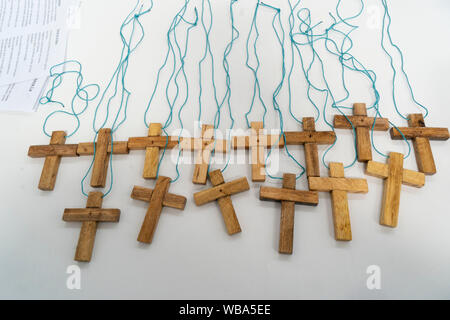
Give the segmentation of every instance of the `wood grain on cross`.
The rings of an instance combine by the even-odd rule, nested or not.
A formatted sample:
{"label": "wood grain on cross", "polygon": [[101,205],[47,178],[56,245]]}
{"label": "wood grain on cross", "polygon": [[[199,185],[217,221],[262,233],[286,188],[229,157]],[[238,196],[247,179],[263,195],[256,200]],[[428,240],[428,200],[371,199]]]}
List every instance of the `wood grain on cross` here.
{"label": "wood grain on cross", "polygon": [[309,180],[309,186],[310,190],[325,192],[331,192],[332,210],[335,235],[335,239],[339,241],[352,241],[352,236],[348,200],[348,193],[368,193],[368,185],[366,179],[358,179],[346,178],[344,174],[344,167],[342,163],[330,163],[329,168],[330,174],[330,178],[310,177]]}
{"label": "wood grain on cross", "polygon": [[156,230],[163,207],[170,207],[175,209],[184,210],[186,203],[186,198],[178,195],[167,193],[170,186],[171,178],[161,176],[157,179],[155,189],[151,189],[135,186],[132,192],[131,198],[142,201],[149,202],[148,209],[138,237],[139,242],[151,244],[154,234]]}
{"label": "wood grain on cross", "polygon": [[172,137],[162,137],[162,124],[158,123],[151,123],[149,127],[148,133],[148,137],[135,137],[129,138],[128,143],[128,148],[131,150],[146,150],[146,153],[144,166],[143,177],[146,179],[155,179],[157,175],[160,157],[160,150],[165,148],[168,149],[172,149],[178,145],[178,138]]}
{"label": "wood grain on cross", "polygon": [[213,152],[226,153],[228,149],[228,143],[224,140],[214,140],[214,126],[208,125],[203,125],[201,138],[182,138],[180,144],[180,149],[196,152],[194,173],[192,183],[205,185],[207,181],[208,169],[210,164],[210,160]]}
{"label": "wood grain on cross", "polygon": [[403,184],[419,188],[424,186],[425,182],[425,174],[420,172],[403,169],[404,155],[399,153],[390,153],[388,164],[379,163],[370,160],[367,165],[366,174],[380,178],[385,180],[384,184],[383,199],[380,220],[380,224],[391,227],[397,227],[398,222],[401,188]]}
{"label": "wood grain on cross", "polygon": [[62,131],[53,131],[49,145],[30,146],[28,153],[28,156],[32,158],[41,158],[45,157],[45,160],[40,179],[38,188],[44,191],[50,191],[54,190],[57,175],[62,157],[78,157],[77,151],[78,145],[76,144],[66,145],[66,132]]}
{"label": "wood grain on cross", "polygon": [[356,132],[357,153],[358,161],[365,162],[372,160],[372,146],[370,134],[371,130],[380,131],[389,131],[389,121],[385,118],[376,118],[367,116],[367,111],[366,104],[362,103],[355,103],[353,107],[353,116],[336,115],[334,119],[334,127],[340,129],[352,129],[352,123],[355,128]]}
{"label": "wood grain on cross", "polygon": [[401,127],[397,129],[393,128],[391,130],[391,138],[395,140],[408,139],[412,139],[416,157],[417,164],[420,171],[428,175],[432,175],[436,173],[436,167],[430,143],[430,140],[439,140],[444,141],[450,138],[449,130],[446,128],[438,128],[426,127],[423,115],[421,114],[411,114],[408,121],[409,127]]}
{"label": "wood grain on cross", "polygon": [[115,154],[129,154],[128,142],[119,141],[111,143],[111,129],[104,128],[99,130],[96,143],[79,143],[77,153],[81,156],[94,155],[95,152],[93,168],[92,167],[91,186],[94,187],[105,187],[111,151]]}
{"label": "wood grain on cross", "polygon": [[310,117],[305,117],[303,120],[303,131],[295,132],[285,132],[286,140],[286,145],[304,145],[306,162],[306,172],[308,177],[314,176],[319,177],[320,175],[320,166],[318,150],[318,145],[330,145],[334,143],[336,139],[336,134],[332,131],[327,131],[317,132],[315,126],[315,119]]}
{"label": "wood grain on cross", "polygon": [[260,187],[260,200],[268,200],[281,201],[280,239],[279,240],[279,253],[286,254],[293,254],[294,223],[295,209],[295,204],[311,205],[316,206],[319,200],[317,192],[296,190],[296,176],[293,174],[284,174],[283,179],[283,188],[281,189],[269,187]]}
{"label": "wood grain on cross", "polygon": [[221,170],[216,170],[209,173],[209,177],[213,186],[213,188],[201,191],[194,194],[194,200],[197,206],[201,206],[214,201],[218,202],[228,233],[231,235],[241,232],[241,228],[232,203],[231,196],[241,192],[248,191],[250,188],[246,177],[225,183]]}
{"label": "wood grain on cross", "polygon": [[284,140],[283,136],[277,135],[266,135],[264,132],[264,127],[263,122],[251,122],[251,132],[250,136],[233,136],[232,145],[234,149],[246,149],[251,151],[252,179],[253,182],[263,182],[266,180],[265,167],[265,149],[277,146],[280,148],[284,147]]}
{"label": "wood grain on cross", "polygon": [[63,217],[63,220],[67,222],[82,222],[82,224],[75,256],[75,261],[86,262],[91,261],[98,222],[119,222],[120,216],[120,209],[102,209],[102,200],[103,194],[100,192],[91,192],[88,197],[87,204],[85,209],[65,209]]}

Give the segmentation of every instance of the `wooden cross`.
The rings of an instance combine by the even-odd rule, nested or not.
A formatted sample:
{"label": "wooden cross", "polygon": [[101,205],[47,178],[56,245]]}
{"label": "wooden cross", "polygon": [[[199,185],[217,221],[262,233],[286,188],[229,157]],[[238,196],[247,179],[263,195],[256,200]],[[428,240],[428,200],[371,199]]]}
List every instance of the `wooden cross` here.
{"label": "wooden cross", "polygon": [[77,152],[78,144],[67,145],[65,144],[66,138],[66,132],[62,131],[53,131],[49,145],[35,146],[30,146],[28,153],[28,156],[32,158],[39,158],[46,157],[41,175],[38,188],[44,191],[50,191],[54,190],[56,179],[60,164],[61,157],[76,157],[78,156]]}
{"label": "wooden cross", "polygon": [[172,149],[178,145],[178,139],[173,137],[162,137],[162,124],[158,123],[151,123],[149,127],[148,133],[148,137],[137,137],[129,138],[128,143],[128,148],[131,150],[146,150],[146,153],[144,166],[143,177],[146,179],[155,179],[157,175],[160,157],[160,150],[166,147],[168,149]]}
{"label": "wooden cross", "polygon": [[260,200],[270,200],[281,201],[280,239],[279,240],[279,253],[284,254],[293,254],[294,223],[295,209],[295,203],[299,204],[316,206],[319,201],[317,192],[295,190],[296,188],[296,176],[293,174],[284,174],[283,179],[283,188],[279,189],[270,187],[260,187]]}
{"label": "wooden cross", "polygon": [[[356,132],[357,154],[359,162],[366,162],[372,159],[372,147],[370,133],[372,129],[376,131],[389,131],[389,121],[385,118],[376,118],[367,116],[367,109],[365,103],[355,103],[353,107],[353,116],[346,117],[342,115],[336,115],[334,119],[334,127],[340,129],[352,129],[352,123],[355,128]],[[351,122],[351,123],[346,119],[348,118]],[[375,120],[375,126],[373,125]]]}
{"label": "wooden cross", "polygon": [[186,197],[168,193],[171,179],[167,177],[160,176],[157,180],[154,189],[150,189],[136,186],[132,191],[131,198],[138,200],[149,202],[149,206],[137,240],[143,243],[151,243],[160,217],[163,207],[169,207],[181,210],[184,210],[186,203]]}
{"label": "wooden cross", "polygon": [[90,192],[87,202],[86,209],[65,209],[63,217],[63,220],[67,222],[82,222],[82,224],[75,256],[75,261],[86,262],[90,262],[92,255],[98,222],[119,222],[120,216],[120,209],[102,209],[103,194],[100,192]]}
{"label": "wooden cross", "polygon": [[303,120],[303,132],[285,132],[286,140],[286,145],[304,145],[306,162],[306,172],[308,177],[314,176],[316,177],[320,177],[320,166],[318,150],[318,144],[326,145],[330,145],[334,143],[336,139],[336,135],[333,131],[323,132],[317,132],[315,129],[315,119],[311,117],[305,117]]}
{"label": "wooden cross", "polygon": [[392,128],[391,131],[391,138],[395,140],[400,140],[404,138],[413,140],[413,144],[416,156],[417,165],[420,171],[427,175],[432,175],[436,173],[436,167],[430,143],[430,140],[440,140],[444,141],[450,139],[449,130],[446,128],[436,128],[426,127],[423,115],[421,114],[411,114],[408,121],[409,127],[407,128],[403,127],[398,129]]}
{"label": "wooden cross", "polygon": [[395,228],[398,224],[398,220],[401,190],[402,184],[420,188],[424,186],[425,182],[425,175],[424,173],[403,169],[404,155],[399,153],[390,153],[388,164],[379,163],[370,160],[367,165],[366,174],[380,178],[385,180],[384,185],[383,200],[380,220],[380,224]]}
{"label": "wooden cross", "polygon": [[188,150],[193,152],[197,151],[197,155],[195,161],[195,166],[193,178],[193,183],[205,185],[207,181],[208,170],[212,153],[215,152],[226,153],[228,148],[228,143],[224,140],[214,140],[214,126],[208,125],[202,125],[202,134],[201,138],[182,138],[180,146],[182,150]]}
{"label": "wooden cross", "polygon": [[236,215],[231,198],[232,195],[250,190],[250,187],[246,177],[225,183],[221,170],[216,170],[209,173],[209,177],[214,187],[210,189],[201,191],[194,194],[194,200],[197,206],[201,206],[212,201],[217,201],[218,203],[229,235],[232,235],[241,232],[240,224]]}
{"label": "wooden cross", "polygon": [[119,141],[111,143],[111,129],[105,129],[100,129],[98,133],[98,137],[94,147],[94,143],[79,143],[77,152],[79,156],[94,155],[94,150],[95,148],[95,156],[92,170],[91,183],[91,187],[105,187],[109,163],[109,158],[112,150],[114,154],[129,154],[128,143]]}
{"label": "wooden cross", "polygon": [[264,132],[264,127],[263,122],[251,122],[251,132],[250,136],[237,136],[233,137],[232,144],[234,149],[251,149],[252,181],[255,182],[263,182],[266,180],[265,167],[265,148],[271,148],[276,145],[280,148],[284,147],[284,138],[279,135],[266,135]]}
{"label": "wooden cross", "polygon": [[330,190],[331,194],[333,219],[334,221],[335,239],[339,241],[352,241],[352,236],[348,200],[348,193],[368,193],[368,185],[366,179],[355,179],[345,178],[344,171],[344,167],[342,163],[330,163],[329,167],[330,174],[330,178],[310,177],[309,180],[309,186],[310,190],[325,192]]}

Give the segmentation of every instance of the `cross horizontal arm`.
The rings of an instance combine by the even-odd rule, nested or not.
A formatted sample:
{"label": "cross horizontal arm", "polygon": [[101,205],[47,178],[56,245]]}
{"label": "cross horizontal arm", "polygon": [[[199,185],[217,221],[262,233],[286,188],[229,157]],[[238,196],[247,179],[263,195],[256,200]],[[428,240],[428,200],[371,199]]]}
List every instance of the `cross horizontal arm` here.
{"label": "cross horizontal arm", "polygon": [[249,149],[255,146],[263,146],[267,148],[271,148],[275,146],[281,148],[285,145],[284,141],[284,137],[279,135],[262,135],[258,137],[242,136],[234,136],[232,139],[232,146],[235,150],[240,149]]}
{"label": "cross horizontal arm", "polygon": [[260,200],[265,200],[286,201],[298,203],[298,204],[311,205],[315,206],[318,205],[319,199],[317,192],[296,190],[282,188],[282,189],[278,188],[268,187],[260,187]]}
{"label": "cross horizontal arm", "polygon": [[[116,141],[117,142],[113,142],[113,148],[111,148],[111,143],[109,144],[107,149],[107,153],[111,153],[111,149],[113,149],[113,154],[127,154],[129,153],[128,142]],[[77,151],[78,155],[82,156],[93,155],[94,153],[94,143],[90,142],[92,143],[79,143]]]}
{"label": "cross horizontal arm", "polygon": [[325,132],[309,132],[306,131],[302,132],[285,132],[286,138],[286,145],[296,145],[309,143],[329,145],[329,144],[333,144],[336,139],[336,135],[333,131]]}
{"label": "cross horizontal arm", "polygon": [[[425,186],[425,174],[411,170],[403,169],[403,184],[419,188]],[[381,163],[372,161],[367,162],[366,174],[368,175],[383,179],[388,178],[389,174],[389,165]]]}
{"label": "cross horizontal arm", "polygon": [[390,132],[392,140],[399,140],[403,139],[403,136],[408,139],[411,139],[419,137],[427,138],[431,140],[438,140],[445,141],[450,138],[449,130],[446,128],[441,128],[419,127],[401,127],[397,129],[393,127]]}
{"label": "cross horizontal arm", "polygon": [[73,157],[78,157],[77,151],[78,145],[74,144],[70,145],[67,145],[42,145],[30,146],[28,153],[28,156],[32,158],[41,158],[49,156]]}
{"label": "cross horizontal arm", "polygon": [[[354,127],[365,127],[372,128],[375,119],[374,117],[358,116],[348,116],[346,117],[342,115],[336,115],[334,119],[334,127],[340,129],[352,129],[352,125],[350,123],[347,118],[350,120]],[[389,130],[390,125],[388,119],[384,118],[376,118],[374,130],[379,131],[385,131]]]}
{"label": "cross horizontal arm", "polygon": [[76,209],[65,209],[63,217],[63,220],[67,222],[84,222],[88,221],[103,222],[119,222],[120,218],[120,209],[111,209],[89,208],[78,208]]}
{"label": "cross horizontal arm", "polygon": [[211,202],[223,197],[232,195],[249,190],[250,188],[247,178],[244,177],[230,182],[219,185],[210,189],[199,192],[194,194],[194,200],[197,206],[200,206],[209,202]]}
{"label": "cross horizontal arm", "polygon": [[128,143],[128,148],[131,150],[144,150],[149,147],[154,147],[171,149],[175,148],[178,144],[178,137],[171,137],[173,136],[166,137],[162,137],[158,136],[156,137],[137,137],[129,138]]}
{"label": "cross horizontal arm", "polygon": [[[169,193],[167,193],[163,200],[163,206],[172,208],[177,209],[184,210],[187,200],[185,197]],[[136,186],[133,189],[131,196],[132,199],[150,202],[153,191],[152,189]]]}
{"label": "cross horizontal arm", "polygon": [[195,151],[204,150],[202,149],[212,150],[214,147],[214,151],[218,153],[226,153],[228,150],[228,141],[224,140],[215,140],[207,139],[209,140],[204,140],[197,138],[182,138],[180,144],[181,150]]}
{"label": "cross horizontal arm", "polygon": [[331,191],[335,190],[346,191],[352,193],[368,193],[368,185],[366,180],[364,179],[337,178],[329,178],[309,177],[309,186],[310,190],[317,191]]}

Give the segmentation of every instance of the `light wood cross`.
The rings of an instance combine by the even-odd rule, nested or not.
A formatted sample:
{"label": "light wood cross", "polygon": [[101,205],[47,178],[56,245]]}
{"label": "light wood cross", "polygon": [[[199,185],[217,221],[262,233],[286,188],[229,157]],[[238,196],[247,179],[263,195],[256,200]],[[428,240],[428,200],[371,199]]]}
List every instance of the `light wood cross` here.
{"label": "light wood cross", "polygon": [[264,127],[263,122],[251,122],[251,132],[250,136],[237,136],[233,137],[232,144],[234,149],[244,149],[251,150],[252,179],[253,182],[263,182],[266,180],[265,165],[265,148],[271,148],[277,145],[280,148],[284,147],[284,140],[283,136],[277,135],[266,135],[264,132]]}
{"label": "light wood cross", "polygon": [[85,262],[90,262],[92,257],[93,250],[98,222],[119,222],[120,216],[120,209],[102,209],[102,201],[103,194],[100,192],[90,192],[87,202],[86,209],[65,209],[63,217],[63,220],[67,222],[82,222],[82,225],[76,250],[75,259],[76,261]]}
{"label": "light wood cross", "polygon": [[[353,107],[353,116],[346,117],[342,115],[336,115],[334,119],[334,127],[340,129],[352,129],[352,123],[355,128],[356,132],[357,154],[359,162],[366,162],[372,159],[372,147],[370,133],[372,129],[376,131],[389,131],[389,121],[385,118],[376,118],[367,116],[367,109],[365,103],[355,103]],[[351,122],[351,123],[346,119],[348,118]],[[375,127],[374,125],[375,120]]]}
{"label": "light wood cross", "polygon": [[357,179],[345,178],[344,171],[344,167],[342,163],[330,163],[329,168],[330,174],[330,178],[310,177],[309,180],[309,186],[310,190],[325,192],[331,192],[332,209],[335,235],[335,239],[339,241],[352,241],[352,236],[348,200],[348,193],[368,193],[368,185],[366,179]]}
{"label": "light wood cross", "polygon": [[449,130],[446,128],[436,128],[426,127],[423,115],[421,114],[411,114],[408,121],[409,127],[402,127],[397,129],[393,128],[391,130],[391,138],[395,140],[399,140],[403,139],[403,135],[407,139],[412,139],[416,157],[416,159],[419,170],[427,175],[432,175],[436,173],[436,167],[430,143],[430,140],[440,140],[444,141],[450,139]]}
{"label": "light wood cross", "polygon": [[136,200],[138,200],[149,202],[149,206],[137,240],[140,242],[151,244],[163,207],[170,207],[175,209],[184,210],[186,203],[186,198],[178,195],[167,193],[170,186],[171,178],[161,176],[157,179],[155,189],[151,189],[135,186],[130,197]]}
{"label": "light wood cross", "polygon": [[96,188],[105,187],[111,151],[115,154],[129,154],[128,142],[116,141],[111,144],[111,129],[99,129],[97,140],[94,147],[94,143],[79,143],[77,153],[81,156],[94,155],[94,148],[95,150],[95,155],[91,179],[91,186]]}
{"label": "light wood cross", "polygon": [[202,125],[202,134],[201,138],[182,138],[181,141],[180,146],[182,150],[186,150],[194,152],[198,152],[195,158],[195,165],[193,179],[193,184],[198,184],[205,185],[207,181],[208,170],[210,162],[211,157],[213,152],[226,153],[228,149],[228,143],[224,140],[214,140],[214,126],[208,125]]}
{"label": "light wood cross", "polygon": [[318,145],[330,145],[334,143],[336,139],[336,134],[332,131],[317,132],[315,128],[315,119],[311,117],[305,117],[303,120],[303,131],[295,132],[285,132],[286,140],[286,145],[304,145],[306,162],[306,172],[308,177],[312,176],[319,177],[320,175],[320,166],[318,149]]}
{"label": "light wood cross", "polygon": [[148,137],[137,137],[129,138],[128,143],[128,148],[131,150],[146,150],[146,153],[144,166],[143,177],[146,179],[156,179],[159,164],[160,156],[160,150],[164,148],[172,149],[178,145],[178,138],[172,137],[162,137],[162,124],[158,123],[151,123],[149,127],[148,133]]}
{"label": "light wood cross", "polygon": [[28,156],[32,158],[40,158],[45,157],[45,160],[39,183],[38,188],[44,191],[50,191],[54,190],[57,175],[62,157],[76,157],[78,156],[77,152],[78,144],[65,145],[66,137],[66,132],[62,131],[53,131],[49,145],[35,146],[30,146],[28,153]]}
{"label": "light wood cross", "polygon": [[225,183],[221,170],[216,170],[209,173],[209,177],[213,186],[213,188],[201,191],[194,194],[194,200],[197,206],[201,206],[210,202],[217,201],[218,203],[229,235],[232,235],[241,232],[241,228],[232,203],[231,196],[241,192],[248,191],[250,188],[246,177]]}
{"label": "light wood cross", "polygon": [[295,204],[299,204],[316,206],[319,201],[317,192],[296,190],[296,176],[293,174],[284,174],[283,179],[283,188],[281,189],[269,187],[260,187],[260,200],[270,200],[281,201],[280,239],[279,240],[279,253],[284,254],[293,254],[294,223],[295,209]]}
{"label": "light wood cross", "polygon": [[403,169],[404,155],[399,153],[390,153],[388,164],[379,163],[370,160],[367,165],[366,174],[380,178],[385,180],[384,187],[382,207],[380,220],[380,224],[391,227],[397,227],[398,222],[401,188],[403,184],[419,188],[424,186],[425,182],[425,174],[419,172]]}

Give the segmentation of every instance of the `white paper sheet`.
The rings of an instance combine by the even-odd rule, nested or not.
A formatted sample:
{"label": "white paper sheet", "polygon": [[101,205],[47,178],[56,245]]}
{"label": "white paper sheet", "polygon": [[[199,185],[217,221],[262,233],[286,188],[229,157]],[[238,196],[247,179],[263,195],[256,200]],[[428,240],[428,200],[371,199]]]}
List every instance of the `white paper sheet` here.
{"label": "white paper sheet", "polygon": [[66,51],[68,28],[68,16],[71,8],[75,2],[71,0],[0,0],[0,86],[8,85],[33,79],[47,77],[50,67],[64,60]]}

